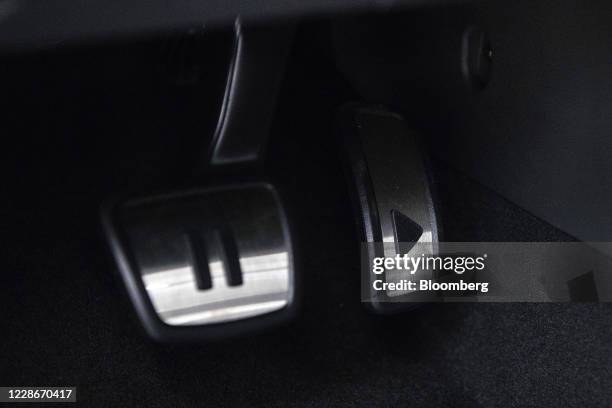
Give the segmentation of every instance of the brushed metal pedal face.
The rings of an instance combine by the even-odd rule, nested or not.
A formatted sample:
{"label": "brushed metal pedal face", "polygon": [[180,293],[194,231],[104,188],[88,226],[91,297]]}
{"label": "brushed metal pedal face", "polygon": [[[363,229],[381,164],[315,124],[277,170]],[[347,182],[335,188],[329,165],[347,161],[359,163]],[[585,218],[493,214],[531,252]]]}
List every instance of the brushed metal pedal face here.
{"label": "brushed metal pedal face", "polygon": [[152,337],[162,340],[177,340],[195,338],[220,337],[276,323],[290,316],[294,310],[295,278],[290,234],[285,215],[277,193],[270,184],[259,183],[242,186],[228,186],[148,198],[129,200],[115,205],[106,212],[104,219],[111,246],[130,296],[146,329]]}
{"label": "brushed metal pedal face", "polygon": [[[437,254],[439,238],[438,224],[425,162],[418,135],[407,127],[401,116],[375,106],[348,105],[341,110],[338,120],[339,132],[344,147],[351,190],[362,242],[367,249],[368,264],[372,265],[372,259],[379,256],[392,257],[405,254],[411,256]],[[419,291],[376,291],[372,289],[373,280],[378,278],[365,268],[362,272],[362,299],[374,313],[391,313],[411,308],[431,296]],[[400,270],[385,271],[383,278],[385,282],[399,282],[408,278],[429,279],[433,278],[432,272],[418,269],[415,274]]]}

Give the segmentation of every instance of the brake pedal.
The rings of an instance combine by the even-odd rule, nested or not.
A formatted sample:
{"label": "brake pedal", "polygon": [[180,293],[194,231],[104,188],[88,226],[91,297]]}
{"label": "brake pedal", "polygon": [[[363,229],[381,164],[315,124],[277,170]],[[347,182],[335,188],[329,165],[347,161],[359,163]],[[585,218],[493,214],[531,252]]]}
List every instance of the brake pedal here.
{"label": "brake pedal", "polygon": [[290,232],[283,206],[275,189],[267,182],[242,185],[224,186],[152,197],[127,200],[110,205],[105,209],[103,217],[104,227],[114,256],[132,302],[144,327],[150,336],[159,341],[172,341],[221,338],[277,324],[290,318],[295,310],[296,278]]}

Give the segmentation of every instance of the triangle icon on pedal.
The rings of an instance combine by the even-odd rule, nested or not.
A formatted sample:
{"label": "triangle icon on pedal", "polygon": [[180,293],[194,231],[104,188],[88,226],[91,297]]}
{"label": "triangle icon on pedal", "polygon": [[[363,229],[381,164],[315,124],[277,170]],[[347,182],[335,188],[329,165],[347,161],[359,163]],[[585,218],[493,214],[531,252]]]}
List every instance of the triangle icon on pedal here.
{"label": "triangle icon on pedal", "polygon": [[396,250],[397,254],[407,254],[415,245],[423,234],[423,228],[411,219],[397,210],[391,210],[391,215],[393,224]]}

